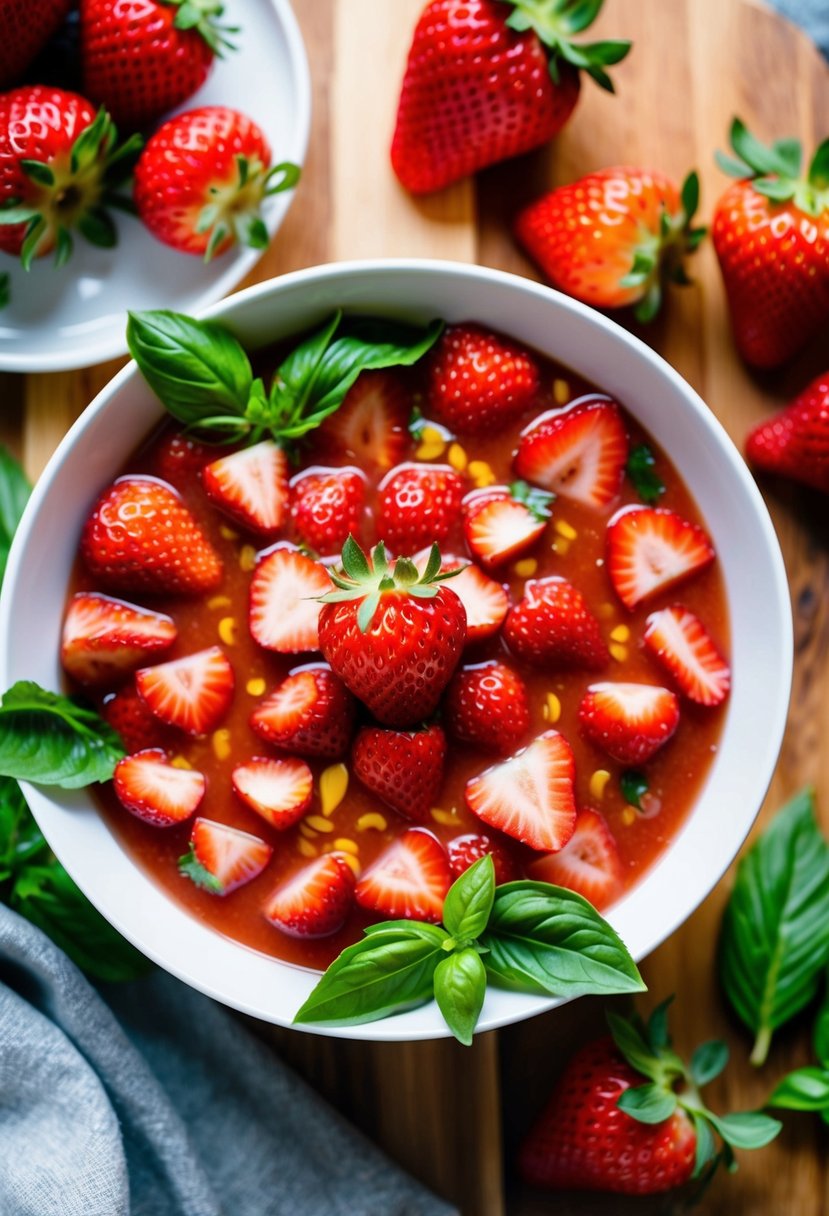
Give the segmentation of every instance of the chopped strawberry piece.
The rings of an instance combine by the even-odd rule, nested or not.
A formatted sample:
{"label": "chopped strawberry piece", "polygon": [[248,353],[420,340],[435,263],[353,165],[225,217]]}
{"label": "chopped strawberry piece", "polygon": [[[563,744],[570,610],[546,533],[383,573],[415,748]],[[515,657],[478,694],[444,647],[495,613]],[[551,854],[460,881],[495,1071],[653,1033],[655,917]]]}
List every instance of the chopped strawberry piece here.
{"label": "chopped strawberry piece", "polygon": [[167,433],[155,452],[155,466],[159,476],[179,490],[183,490],[201,484],[201,473],[205,466],[216,459],[216,449],[191,438],[185,434],[174,431]]}
{"label": "chopped strawberry piece", "polygon": [[[749,434],[746,440],[746,457],[755,468],[778,476],[789,477],[803,484],[811,486],[825,493],[829,493],[829,374],[824,373],[811,382],[801,394],[783,410],[759,423]],[[799,330],[799,326],[793,324],[793,330]]]}
{"label": "chopped strawberry piece", "polygon": [[699,619],[686,608],[677,604],[651,614],[647,619],[644,637],[645,645],[659,663],[673,678],[680,691],[691,700],[706,706],[717,706],[728,696],[731,678],[729,665]]}
{"label": "chopped strawberry piece", "polygon": [[439,923],[442,917],[444,899],[453,879],[445,849],[432,833],[422,828],[411,828],[393,841],[389,846],[362,875],[356,887],[356,899],[360,906],[390,919],[404,918]]}
{"label": "chopped strawberry piece", "polygon": [[679,704],[676,696],[668,689],[647,684],[606,682],[592,685],[582,699],[579,709],[579,722],[586,737],[613,758],[624,764],[632,765],[645,763],[672,737],[679,723]]}
{"label": "chopped strawberry piece", "polygon": [[446,846],[451,869],[454,875],[459,876],[484,856],[490,855],[493,860],[496,883],[500,884],[516,880],[519,876],[517,865],[504,843],[482,833],[471,833],[451,839]]}
{"label": "chopped strawberry piece", "polygon": [[622,893],[623,869],[616,842],[603,817],[590,808],[579,812],[574,833],[561,850],[532,861],[526,870],[530,878],[573,890],[588,900],[600,911],[607,907]]}
{"label": "chopped strawberry piece", "polygon": [[356,468],[328,468],[316,467],[298,474],[291,482],[291,513],[295,530],[303,543],[322,554],[339,554],[349,533],[359,537],[365,512],[366,486],[364,475]]}
{"label": "chopped strawberry piece", "polygon": [[408,818],[420,822],[427,820],[432,807],[436,805],[442,787],[446,754],[446,742],[443,730],[436,724],[420,730],[406,731],[366,727],[360,730],[355,740],[352,752],[353,771],[362,783],[396,811]]}
{"label": "chopped strawberry piece", "polygon": [[522,659],[556,668],[583,668],[587,670],[601,670],[609,660],[609,653],[598,623],[581,592],[560,576],[529,580],[525,583],[523,599],[509,610],[504,627],[504,636],[511,650]]}
{"label": "chopped strawberry piece", "polygon": [[[479,567],[463,558],[451,555],[444,555],[441,565],[441,571],[460,570],[446,585],[456,594],[463,604],[466,614],[466,643],[480,641],[497,633],[505,619],[509,606],[509,597],[504,587],[481,571]],[[422,574],[428,560],[429,549],[422,549],[413,560]]]}
{"label": "chopped strawberry piece", "polygon": [[330,759],[340,759],[346,754],[353,730],[356,702],[343,683],[326,664],[315,664],[292,672],[254,711],[250,720],[251,728],[264,740],[276,748],[305,756],[318,756]]}
{"label": "chopped strawberry piece", "polygon": [[152,749],[163,749],[171,733],[149,709],[139,695],[133,682],[105,698],[102,708],[102,715],[109,724],[120,736],[125,749],[129,753]]}
{"label": "chopped strawberry piece", "polygon": [[551,730],[537,737],[529,746],[470,780],[466,783],[465,798],[469,809],[487,824],[540,851],[554,851],[562,848],[573,833],[576,817],[574,790],[575,763],[571,747],[561,734]]}
{"label": "chopped strawberry piece", "polygon": [[264,907],[264,914],[273,926],[283,932],[296,937],[315,938],[329,936],[342,928],[353,903],[355,879],[350,867],[338,853],[330,853],[320,857],[291,876],[274,891]]}
{"label": "chopped strawberry piece", "polygon": [[598,511],[607,507],[619,494],[628,455],[628,440],[618,407],[610,399],[593,394],[579,399],[564,408],[549,411],[536,419],[522,435],[514,462],[514,468],[519,477],[563,497],[572,499]]}
{"label": "chopped strawberry piece", "polygon": [[324,421],[316,434],[324,448],[336,457],[344,456],[360,466],[389,469],[399,463],[408,441],[408,422],[411,408],[408,395],[401,381],[393,371],[369,370],[361,373],[337,410]]}
{"label": "chopped strawberry piece", "polygon": [[284,451],[271,440],[266,440],[251,447],[245,448],[210,463],[203,469],[202,482],[206,493],[220,507],[246,528],[265,536],[272,535],[280,528],[286,516],[288,503],[288,462]]}
{"label": "chopped strawberry piece", "polygon": [[613,587],[624,605],[629,609],[701,571],[714,560],[715,551],[704,529],[667,509],[631,506],[622,508],[610,521],[607,532],[607,568]]}
{"label": "chopped strawberry piece", "polygon": [[255,757],[249,761],[234,768],[231,777],[232,786],[238,797],[250,808],[278,830],[284,830],[296,823],[306,812],[311,803],[313,790],[313,774],[306,763],[296,758],[276,759]]}
{"label": "chopped strawberry piece", "polygon": [[544,533],[550,516],[549,506],[552,496],[542,491],[534,490],[524,482],[517,482],[512,485],[476,491],[466,497],[463,504],[465,538],[471,553],[488,570],[517,558],[531,549]]}
{"label": "chopped strawberry piece", "polygon": [[508,754],[518,746],[529,729],[530,719],[529,705],[526,686],[519,676],[505,664],[492,660],[458,670],[449,685],[444,706],[448,728],[456,738],[499,754]]}
{"label": "chopped strawberry piece", "polygon": [[273,848],[259,837],[215,821],[200,817],[194,821],[188,853],[179,859],[179,872],[197,885],[213,894],[224,896],[257,877],[265,869],[273,853]]}
{"label": "chopped strawberry piece", "polygon": [[80,683],[91,684],[101,683],[133,670],[149,658],[171,646],[177,635],[176,627],[171,617],[105,595],[80,592],[70,602],[63,628],[61,651],[61,661],[66,671]]}
{"label": "chopped strawberry piece", "polygon": [[407,463],[392,469],[380,483],[377,534],[392,552],[407,556],[424,546],[443,541],[449,536],[460,518],[464,486],[462,478],[449,466],[420,463]]}
{"label": "chopped strawberry piece", "polygon": [[212,647],[191,655],[139,670],[136,674],[136,686],[140,695],[150,709],[161,721],[194,735],[204,734],[216,727],[224,716],[231,702],[234,686],[234,674],[231,664],[219,647]]}
{"label": "chopped strawberry piece", "polygon": [[332,590],[332,584],[324,566],[291,547],[281,545],[273,549],[260,560],[255,569],[250,587],[249,626],[254,640],[264,648],[287,654],[315,651],[319,648],[318,623],[321,606],[318,599]]}
{"label": "chopped strawberry piece", "polygon": [[426,360],[427,412],[455,432],[478,435],[495,433],[528,409],[539,390],[539,368],[529,352],[474,325],[449,325]]}
{"label": "chopped strawberry piece", "polygon": [[183,822],[193,815],[204,797],[206,786],[205,776],[196,770],[178,768],[169,763],[166,753],[161,749],[150,749],[127,756],[116,764],[113,776],[114,792],[123,806],[139,818],[156,827],[169,827]]}

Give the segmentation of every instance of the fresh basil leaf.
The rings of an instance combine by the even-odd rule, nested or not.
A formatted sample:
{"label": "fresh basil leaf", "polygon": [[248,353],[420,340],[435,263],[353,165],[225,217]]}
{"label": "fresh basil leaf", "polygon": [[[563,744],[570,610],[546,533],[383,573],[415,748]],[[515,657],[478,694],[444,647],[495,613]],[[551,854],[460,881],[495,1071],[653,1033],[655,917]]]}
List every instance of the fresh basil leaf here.
{"label": "fresh basil leaf", "polygon": [[656,461],[652,451],[646,444],[640,444],[633,448],[630,452],[626,466],[626,472],[640,498],[647,503],[655,503],[665,491],[665,484],[658,475],[655,470]]}
{"label": "fresh basil leaf", "polygon": [[447,956],[441,946],[417,933],[406,936],[400,935],[371,935],[345,949],[329,967],[294,1018],[295,1023],[325,1023],[331,1025],[355,1025],[379,1019],[426,1002],[432,997],[434,973],[438,963]]}
{"label": "fresh basil leaf", "polygon": [[640,1122],[647,1124],[659,1124],[671,1117],[677,1108],[678,1100],[676,1094],[660,1085],[652,1083],[625,1090],[617,1099],[617,1106],[627,1114]]}
{"label": "fresh basil leaf", "polygon": [[441,927],[430,923],[410,920],[395,920],[382,922],[365,927],[363,931],[366,936],[402,936],[406,937],[419,936],[438,945],[445,950],[451,948],[453,944],[449,934]]}
{"label": "fresh basil leaf", "polygon": [[813,1032],[813,1044],[815,1056],[823,1067],[829,1070],[829,997],[826,997],[817,1015]]}
{"label": "fresh basil leaf", "polygon": [[780,1132],[782,1125],[777,1119],[759,1112],[749,1111],[718,1116],[709,1111],[706,1116],[728,1146],[735,1148],[754,1149],[763,1147],[772,1141]]}
{"label": "fresh basil leaf", "polygon": [[19,464],[4,447],[0,446],[0,585],[3,578],[12,540],[18,524],[31,492],[31,487]]}
{"label": "fresh basil leaf", "polygon": [[767,1106],[800,1111],[816,1111],[829,1110],[829,1071],[816,1067],[805,1067],[793,1071],[781,1080],[775,1088],[767,1102]]}
{"label": "fresh basil leaf", "polygon": [[326,353],[342,319],[342,311],[338,309],[322,327],[295,347],[282,363],[275,374],[270,391],[270,404],[274,417],[288,425],[293,420],[300,421],[315,390]]}
{"label": "fresh basil leaf", "polygon": [[472,946],[445,956],[438,964],[434,973],[434,995],[440,1011],[453,1034],[463,1045],[470,1046],[483,1004],[486,991],[486,971],[480,956]]}
{"label": "fresh basil leaf", "polygon": [[145,973],[152,964],[121,936],[89,902],[59,863],[53,862],[48,865],[27,866],[22,870],[13,887],[10,903],[12,907],[43,931],[87,974],[101,981],[125,981]]}
{"label": "fresh basil leaf", "polygon": [[634,962],[620,938],[589,902],[573,892],[544,883],[524,880],[498,886],[488,927],[479,943],[488,950],[484,963],[490,978],[498,984],[523,990],[570,997],[587,994],[606,994],[643,991],[645,987]]}
{"label": "fresh basil leaf", "polygon": [[641,772],[634,770],[627,770],[620,775],[620,787],[626,802],[637,809],[642,809],[641,799],[648,791],[648,780]]}
{"label": "fresh basil leaf", "polygon": [[125,755],[119,736],[97,713],[74,699],[50,692],[29,681],[20,681],[7,691],[0,701],[0,775],[47,785],[58,785],[68,790],[111,779],[116,763]]}
{"label": "fresh basil leaf", "polygon": [[690,1073],[693,1081],[699,1087],[703,1087],[719,1076],[726,1066],[729,1058],[729,1049],[723,1041],[713,1040],[699,1045],[693,1053],[690,1063]]}
{"label": "fresh basil leaf", "polygon": [[816,995],[820,975],[829,960],[829,848],[818,829],[811,792],[805,791],[781,811],[739,864],[735,883],[723,920],[719,959],[719,976],[725,992],[738,1017],[757,1035],[751,1058],[754,1064],[764,1063],[774,1030],[790,1019]]}
{"label": "fresh basil leaf", "polygon": [[165,310],[155,310],[128,314],[127,341],[129,349],[147,383],[174,417],[189,426],[197,427],[205,420],[221,415],[238,416],[243,419],[253,385],[253,374],[248,356],[239,342],[226,328],[214,322],[196,320],[186,315]]}
{"label": "fresh basil leaf", "polygon": [[448,932],[459,942],[477,939],[486,928],[492,908],[495,894],[495,872],[492,857],[488,855],[477,861],[458,877],[448,891],[443,907],[443,921]]}

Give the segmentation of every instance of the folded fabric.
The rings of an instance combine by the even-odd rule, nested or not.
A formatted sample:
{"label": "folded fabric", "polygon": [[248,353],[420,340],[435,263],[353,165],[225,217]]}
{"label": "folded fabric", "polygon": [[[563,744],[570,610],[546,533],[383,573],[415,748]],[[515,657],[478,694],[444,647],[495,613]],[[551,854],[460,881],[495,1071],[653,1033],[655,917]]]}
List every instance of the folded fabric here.
{"label": "folded fabric", "polygon": [[291,1216],[450,1216],[455,1211],[401,1172],[223,1008],[161,972],[99,993],[47,937],[7,908],[0,906],[0,1212],[5,1216]]}

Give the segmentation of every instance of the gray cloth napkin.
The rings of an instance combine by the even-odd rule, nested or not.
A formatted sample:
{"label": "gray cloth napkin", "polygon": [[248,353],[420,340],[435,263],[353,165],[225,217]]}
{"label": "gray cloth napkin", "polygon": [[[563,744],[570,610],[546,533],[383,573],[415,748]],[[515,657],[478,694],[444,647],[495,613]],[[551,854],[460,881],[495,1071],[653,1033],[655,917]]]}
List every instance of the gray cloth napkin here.
{"label": "gray cloth napkin", "polygon": [[106,1000],[45,935],[7,908],[0,906],[0,1214],[7,1216],[453,1216],[454,1210],[402,1173],[223,1008],[161,972],[105,991]]}
{"label": "gray cloth napkin", "polygon": [[803,28],[829,59],[829,0],[769,0],[770,5],[787,18]]}

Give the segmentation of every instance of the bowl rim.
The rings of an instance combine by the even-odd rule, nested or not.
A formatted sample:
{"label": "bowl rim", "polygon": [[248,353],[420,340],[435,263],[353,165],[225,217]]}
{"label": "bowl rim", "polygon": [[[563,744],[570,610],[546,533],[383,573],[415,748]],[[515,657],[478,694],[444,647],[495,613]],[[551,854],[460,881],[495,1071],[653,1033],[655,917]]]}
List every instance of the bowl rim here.
{"label": "bowl rim", "polygon": [[[665,919],[652,915],[639,940],[626,942],[638,963],[676,931],[714,889],[738,853],[757,817],[775,768],[787,718],[793,663],[793,630],[787,576],[777,537],[763,498],[743,459],[718,419],[684,378],[660,355],[609,318],[574,299],[541,284],[507,272],[466,263],[418,258],[384,258],[325,263],[263,281],[198,311],[196,315],[233,324],[234,314],[292,289],[324,286],[333,295],[338,283],[356,276],[448,276],[485,286],[499,284],[555,305],[630,349],[672,384],[730,466],[762,535],[774,592],[773,610],[781,630],[773,656],[773,687],[778,690],[766,720],[768,746],[754,755],[748,776],[750,815],[746,814],[713,868],[706,870]],[[7,685],[11,638],[11,607],[18,576],[34,525],[53,479],[67,455],[88,428],[127,384],[141,378],[132,360],[105,385],[65,435],[38,480],[11,548],[0,606],[0,690]],[[244,1013],[313,1034],[376,1041],[406,1041],[450,1037],[450,1032],[435,1011],[433,1026],[412,1028],[406,1025],[422,1008],[381,1021],[351,1027],[299,1026],[240,999],[186,966],[172,966],[152,941],[146,942],[135,928],[107,911],[107,919],[154,962],[200,991]],[[511,1003],[502,1015],[487,1014],[486,1003],[476,1034],[498,1028],[556,1007],[562,998],[523,995],[518,1012]],[[672,849],[694,817],[692,809],[673,841],[641,879],[606,915],[612,926]],[[39,802],[50,804],[50,790],[23,784],[36,818]],[[98,907],[94,892],[80,881],[84,893]],[[275,958],[277,966],[296,968]],[[212,937],[223,938],[212,929],[205,929]]]}

